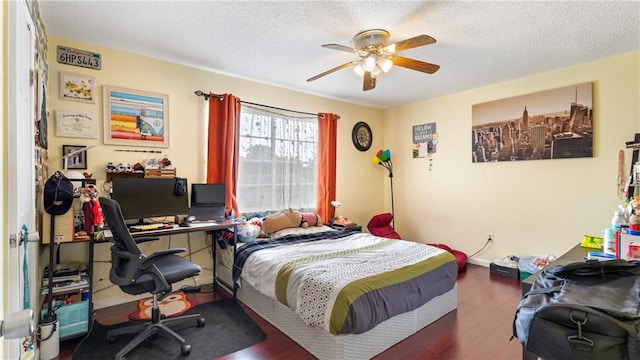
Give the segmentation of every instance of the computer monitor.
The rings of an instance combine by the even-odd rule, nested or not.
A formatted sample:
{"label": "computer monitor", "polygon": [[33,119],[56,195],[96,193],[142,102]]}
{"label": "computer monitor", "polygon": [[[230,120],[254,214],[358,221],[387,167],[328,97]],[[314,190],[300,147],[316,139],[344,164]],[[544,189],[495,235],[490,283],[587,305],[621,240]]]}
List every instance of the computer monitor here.
{"label": "computer monitor", "polygon": [[194,183],[191,187],[191,206],[197,205],[216,206],[225,206],[226,200],[226,188],[224,183],[211,183],[207,184],[203,183]]}
{"label": "computer monitor", "polygon": [[124,218],[128,220],[136,219],[140,222],[147,218],[183,215],[188,213],[188,195],[184,194],[180,196],[176,194],[176,178],[118,178],[116,177],[112,179],[112,191],[111,198],[118,202],[121,208]]}

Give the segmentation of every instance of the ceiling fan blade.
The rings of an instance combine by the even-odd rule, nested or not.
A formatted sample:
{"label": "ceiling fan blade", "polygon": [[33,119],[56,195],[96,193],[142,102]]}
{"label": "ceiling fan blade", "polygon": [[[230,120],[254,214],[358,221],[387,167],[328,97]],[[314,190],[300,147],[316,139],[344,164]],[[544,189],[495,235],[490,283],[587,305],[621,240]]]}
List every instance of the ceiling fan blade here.
{"label": "ceiling fan blade", "polygon": [[372,76],[371,72],[367,71],[364,75],[363,87],[363,91],[367,91],[372,89],[375,88],[376,84],[376,78]]}
{"label": "ceiling fan blade", "polygon": [[350,66],[357,63],[358,62],[354,60],[354,61],[349,62],[336,67],[326,71],[308,79],[307,78],[307,82],[310,82],[327,75],[342,69]]}
{"label": "ceiling fan blade", "polygon": [[354,48],[338,44],[325,44],[321,47],[337,50],[352,53],[357,53],[357,50]]}
{"label": "ceiling fan blade", "polygon": [[393,63],[395,65],[406,68],[431,74],[435,73],[441,66],[434,64],[412,59],[399,56],[392,56],[394,55],[388,57]]}
{"label": "ceiling fan blade", "polygon": [[414,37],[397,42],[393,44],[388,45],[383,48],[383,50],[392,53],[398,52],[421,46],[427,45],[437,42],[433,37],[426,35],[419,35]]}

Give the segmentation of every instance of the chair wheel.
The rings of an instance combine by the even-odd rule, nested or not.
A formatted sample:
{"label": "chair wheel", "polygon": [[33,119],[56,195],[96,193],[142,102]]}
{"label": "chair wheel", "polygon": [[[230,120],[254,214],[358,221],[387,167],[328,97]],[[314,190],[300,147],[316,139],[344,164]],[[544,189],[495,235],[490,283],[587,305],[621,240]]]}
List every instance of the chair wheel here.
{"label": "chair wheel", "polygon": [[116,342],[117,340],[117,336],[115,335],[108,335],[107,338],[107,342],[110,344],[112,344]]}
{"label": "chair wheel", "polygon": [[189,355],[191,351],[191,345],[187,344],[183,344],[181,348],[181,355],[184,356]]}
{"label": "chair wheel", "polygon": [[197,327],[204,327],[206,323],[206,320],[202,317],[197,319]]}

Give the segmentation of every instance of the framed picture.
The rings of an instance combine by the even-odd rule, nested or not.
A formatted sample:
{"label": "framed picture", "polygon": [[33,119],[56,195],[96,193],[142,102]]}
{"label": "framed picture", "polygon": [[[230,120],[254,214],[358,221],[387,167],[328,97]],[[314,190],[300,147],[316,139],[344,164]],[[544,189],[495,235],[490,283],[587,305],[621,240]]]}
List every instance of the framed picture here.
{"label": "framed picture", "polygon": [[59,99],[88,103],[95,103],[95,78],[91,76],[65,72],[61,71],[59,81]]}
{"label": "framed picture", "polygon": [[525,160],[556,159],[593,157],[593,128],[594,124],[592,95],[593,83],[589,82],[472,105],[472,129],[471,158],[473,163],[492,162],[507,162]]}
{"label": "framed picture", "polygon": [[168,133],[169,123],[168,95],[136,90],[127,89],[104,85],[103,88],[104,144],[153,147],[169,147]]}
{"label": "framed picture", "polygon": [[[80,145],[63,145],[62,151],[63,157],[63,168],[68,169],[87,169],[87,155],[86,146]],[[64,165],[66,161],[66,166]]]}
{"label": "framed picture", "polygon": [[96,113],[84,113],[72,111],[66,111],[56,110],[56,136],[61,137],[83,138],[96,139],[98,138],[98,117]]}

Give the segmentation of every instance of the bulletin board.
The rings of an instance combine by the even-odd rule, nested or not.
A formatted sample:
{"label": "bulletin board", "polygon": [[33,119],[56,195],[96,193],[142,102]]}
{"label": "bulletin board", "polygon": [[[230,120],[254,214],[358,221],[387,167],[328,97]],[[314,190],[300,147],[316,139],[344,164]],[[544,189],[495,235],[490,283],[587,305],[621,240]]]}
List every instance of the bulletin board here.
{"label": "bulletin board", "polygon": [[438,142],[436,128],[436,122],[413,126],[412,139],[413,158],[422,158],[428,156],[426,155],[436,153],[436,146]]}

